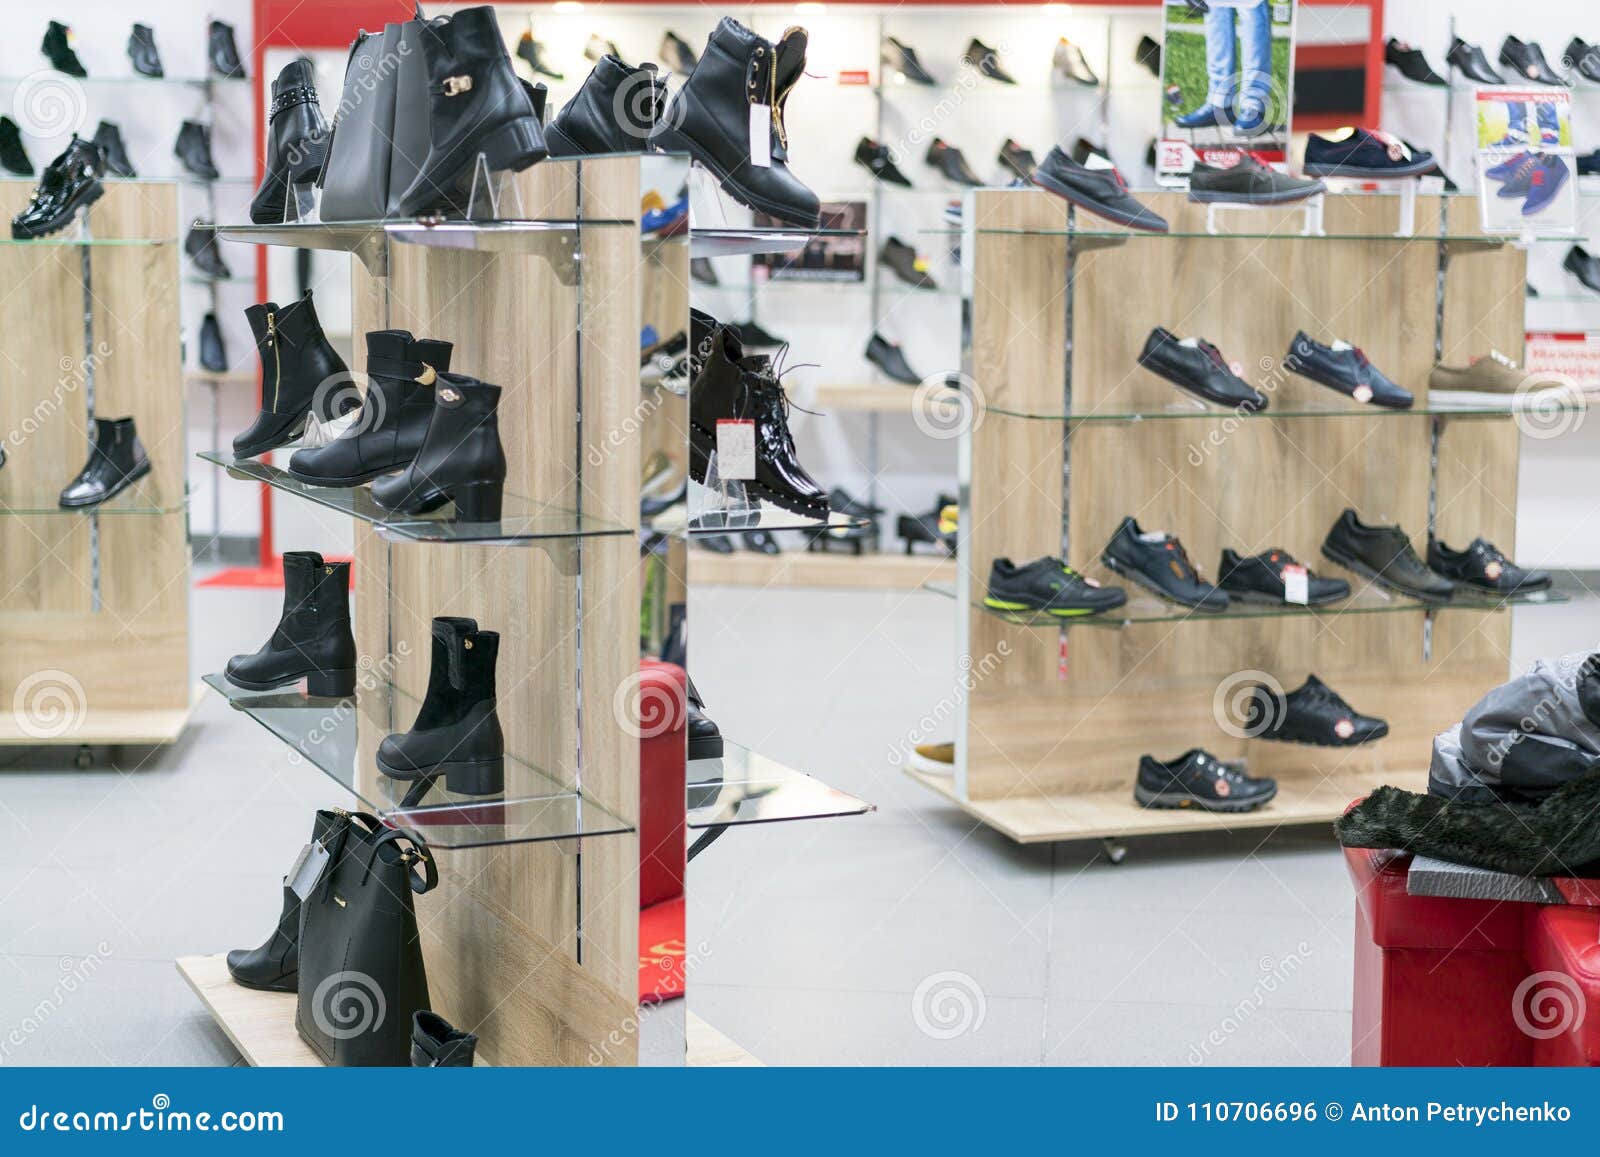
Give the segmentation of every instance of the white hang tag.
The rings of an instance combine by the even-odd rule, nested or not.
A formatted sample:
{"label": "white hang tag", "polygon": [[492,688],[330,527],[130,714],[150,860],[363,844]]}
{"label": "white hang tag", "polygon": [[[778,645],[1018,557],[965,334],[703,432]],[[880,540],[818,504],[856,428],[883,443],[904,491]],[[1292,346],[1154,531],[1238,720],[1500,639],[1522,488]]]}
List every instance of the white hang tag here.
{"label": "white hang tag", "polygon": [[1305,566],[1296,564],[1287,566],[1282,570],[1282,576],[1285,586],[1285,603],[1306,605],[1308,601],[1308,572]]}
{"label": "white hang tag", "polygon": [[749,126],[750,160],[755,167],[767,168],[771,166],[771,142],[772,116],[771,107],[763,104],[751,104],[749,108]]}
{"label": "white hang tag", "polygon": [[755,424],[753,420],[718,419],[717,424],[717,473],[720,478],[726,480],[752,480],[756,477]]}
{"label": "white hang tag", "polygon": [[286,878],[287,885],[302,902],[310,896],[323,876],[330,858],[328,851],[318,842],[312,842],[303,847]]}

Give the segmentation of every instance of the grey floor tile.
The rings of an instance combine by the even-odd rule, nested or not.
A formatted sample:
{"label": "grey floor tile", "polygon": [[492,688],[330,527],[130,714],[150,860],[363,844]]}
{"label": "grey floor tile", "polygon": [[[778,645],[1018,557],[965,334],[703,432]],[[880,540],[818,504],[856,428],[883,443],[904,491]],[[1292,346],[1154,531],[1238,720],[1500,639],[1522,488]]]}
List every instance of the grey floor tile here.
{"label": "grey floor tile", "polygon": [[1349,1063],[1350,1013],[1276,1009],[1247,1005],[1052,1001],[1049,1006],[1045,1059],[1047,1065],[1134,1066],[1344,1066]]}

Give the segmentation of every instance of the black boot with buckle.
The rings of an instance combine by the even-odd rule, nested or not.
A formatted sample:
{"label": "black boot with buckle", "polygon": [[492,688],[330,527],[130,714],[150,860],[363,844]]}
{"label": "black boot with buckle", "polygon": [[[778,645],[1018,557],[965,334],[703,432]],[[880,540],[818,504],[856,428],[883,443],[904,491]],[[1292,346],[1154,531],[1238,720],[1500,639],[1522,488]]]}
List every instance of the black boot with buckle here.
{"label": "black boot with buckle", "polygon": [[608,54],[598,62],[576,94],[562,107],[545,130],[551,156],[564,157],[645,151],[650,135],[662,117],[667,98],[667,85],[654,64],[632,66]]}
{"label": "black boot with buckle", "polygon": [[[311,415],[325,422],[354,408],[357,403],[341,385],[349,384],[349,370],[325,336],[315,311],[310,289],[302,298],[282,307],[270,302],[250,307],[245,311],[255,337],[262,364],[262,406],[251,426],[232,441],[236,458],[250,458],[287,444],[302,433]],[[336,399],[342,406],[338,413],[330,412]]]}
{"label": "black boot with buckle", "polygon": [[498,431],[497,409],[501,388],[464,375],[439,373],[434,388],[434,406],[426,434],[414,461],[398,474],[375,482],[371,494],[380,507],[407,516],[421,516],[454,501],[459,522],[499,522],[507,467]]}
{"label": "black boot with buckle", "polygon": [[346,697],[355,693],[357,655],[349,615],[350,563],[325,561],[318,552],[286,552],[282,557],[285,594],[281,618],[269,640],[256,653],[232,657],[223,672],[230,683],[250,691],[269,691],[306,679],[308,695],[323,697]]}
{"label": "black boot with buckle", "polygon": [[[694,72],[674,96],[652,141],[663,150],[685,152],[715,175],[724,190],[742,204],[772,216],[786,224],[815,229],[820,223],[819,197],[789,171],[784,109],[789,94],[804,72],[808,36],[804,28],[789,27],[775,46],[729,16],[723,18],[712,34]],[[758,124],[768,139],[751,139],[751,132]]]}
{"label": "black boot with buckle", "polygon": [[434,410],[433,388],[438,374],[449,370],[452,343],[415,338],[406,330],[386,330],[367,333],[367,389],[360,411],[353,424],[328,445],[296,451],[290,459],[286,473],[304,483],[321,486],[352,487],[405,468],[413,462],[422,448]]}
{"label": "black boot with buckle", "polygon": [[385,775],[400,781],[434,781],[444,775],[446,790],[459,795],[494,795],[504,791],[504,739],[497,713],[495,681],[499,634],[479,630],[475,620],[461,617],[436,617],[432,622],[432,655],[428,687],[410,731],[386,736],[376,752],[377,767]]}
{"label": "black boot with buckle", "polygon": [[302,58],[290,62],[275,79],[267,133],[267,150],[264,176],[250,206],[251,220],[257,224],[279,224],[285,221],[285,208],[290,186],[313,184],[320,173],[328,150],[329,128],[319,104],[311,61]]}

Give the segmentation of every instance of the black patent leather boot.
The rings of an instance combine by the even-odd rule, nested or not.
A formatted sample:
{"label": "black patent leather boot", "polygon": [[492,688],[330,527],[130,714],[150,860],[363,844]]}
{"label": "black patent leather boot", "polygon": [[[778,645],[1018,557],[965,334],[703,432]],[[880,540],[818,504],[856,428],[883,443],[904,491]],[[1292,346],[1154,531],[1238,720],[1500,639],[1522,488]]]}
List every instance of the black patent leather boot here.
{"label": "black patent leather boot", "polygon": [[286,470],[293,478],[312,485],[348,487],[403,469],[415,460],[421,449],[434,411],[433,387],[439,373],[449,371],[452,343],[414,338],[405,330],[383,330],[367,334],[367,389],[358,418],[337,439],[321,447],[295,451]]}
{"label": "black patent leather boot", "polygon": [[396,780],[435,780],[443,774],[448,792],[469,795],[493,795],[504,791],[504,740],[496,708],[495,676],[499,634],[479,629],[474,619],[457,617],[439,617],[432,620],[432,663],[427,691],[410,731],[387,736],[380,744],[375,758],[380,772]]}
{"label": "black patent leather boot", "polygon": [[138,437],[133,417],[118,419],[94,418],[95,436],[86,464],[75,478],[60,494],[59,506],[70,509],[96,506],[114,497],[134,482],[150,473],[150,464]]}
{"label": "black patent leather boot", "polygon": [[[820,220],[818,196],[789,171],[783,110],[792,89],[804,72],[808,33],[800,27],[790,27],[774,45],[730,17],[724,17],[712,34],[693,74],[673,97],[651,141],[666,151],[686,152],[715,175],[724,190],[741,203],[791,225],[816,229]],[[769,165],[759,165],[753,157],[750,137],[753,107],[767,109]]]}
{"label": "black patent leather boot", "polygon": [[25,149],[18,124],[8,116],[0,116],[0,168],[11,174],[19,176],[34,176],[35,168]]}
{"label": "black patent leather boot", "polygon": [[246,74],[237,50],[233,28],[225,22],[213,20],[209,26],[208,53],[210,65],[214,73],[221,77],[233,79],[244,79]]}
{"label": "black patent leather boot", "polygon": [[606,55],[598,62],[576,94],[560,110],[545,129],[551,156],[567,157],[644,151],[666,105],[667,85],[653,63],[632,67],[614,55]]}
{"label": "black patent leather boot", "polygon": [[127,52],[135,72],[146,77],[159,78],[164,77],[164,71],[152,30],[149,26],[135,23],[127,45]]}
{"label": "black patent leather boot", "polygon": [[[301,299],[282,307],[270,302],[249,307],[245,312],[255,337],[262,364],[262,406],[253,424],[234,439],[233,446],[237,458],[249,458],[285,445],[301,434],[312,415],[325,422],[353,408],[357,403],[343,387],[349,383],[349,370],[323,334],[314,307],[310,289]],[[338,413],[330,412],[337,400],[344,406]]]}
{"label": "black patent leather boot", "polygon": [[71,45],[69,28],[56,21],[50,21],[40,49],[50,62],[52,68],[69,76],[80,78],[87,77],[86,71]]}
{"label": "black patent leather boot", "polygon": [[137,174],[126,150],[119,126],[113,122],[101,120],[93,137],[93,142],[101,151],[106,169],[110,174],[120,178],[130,179],[135,178]]}
{"label": "black patent leather boot", "polygon": [[12,237],[17,240],[37,238],[56,232],[69,224],[78,211],[91,205],[103,195],[104,189],[100,179],[105,175],[105,161],[97,145],[74,135],[65,150],[46,167],[29,202],[12,221]]}
{"label": "black patent leather boot", "polygon": [[430,1011],[420,1010],[414,1013],[411,1053],[412,1067],[473,1067],[478,1036],[455,1029],[443,1018]]}
{"label": "black patent leather boot", "polygon": [[464,375],[438,373],[434,391],[434,406],[425,438],[415,460],[400,473],[373,483],[371,494],[379,506],[402,515],[419,516],[454,501],[457,521],[496,522],[501,518],[506,461],[498,432],[497,409],[501,388]]}
{"label": "black patent leather boot", "polygon": [[[227,955],[227,966],[233,981],[245,987],[269,991],[296,992],[298,976],[300,900],[285,880],[282,907],[276,928],[264,943],[257,948],[230,950]],[[312,842],[326,844],[347,813],[335,810],[318,810],[311,838]]]}
{"label": "black patent leather boot", "polygon": [[355,693],[357,656],[349,615],[349,562],[326,562],[318,552],[286,552],[283,556],[285,595],[281,618],[271,637],[256,653],[232,657],[225,667],[225,676],[232,684],[251,691],[268,691],[306,679],[308,695],[326,697],[346,697]]}
{"label": "black patent leather boot", "polygon": [[327,155],[329,128],[319,104],[311,61],[302,58],[289,62],[275,79],[267,133],[267,149],[264,176],[250,206],[251,220],[257,224],[281,224],[285,219],[285,207],[291,185],[311,185],[316,181]]}
{"label": "black patent leather boot", "polygon": [[455,204],[465,199],[480,153],[492,172],[524,170],[548,155],[543,132],[528,95],[513,68],[491,5],[463,10],[425,25],[421,35],[429,82],[429,150],[419,172],[400,197],[397,209],[400,215],[414,215],[443,204]]}
{"label": "black patent leather boot", "polygon": [[209,181],[218,179],[219,174],[211,154],[209,128],[195,121],[185,120],[182,125],[174,146],[174,154],[186,170],[197,178]]}

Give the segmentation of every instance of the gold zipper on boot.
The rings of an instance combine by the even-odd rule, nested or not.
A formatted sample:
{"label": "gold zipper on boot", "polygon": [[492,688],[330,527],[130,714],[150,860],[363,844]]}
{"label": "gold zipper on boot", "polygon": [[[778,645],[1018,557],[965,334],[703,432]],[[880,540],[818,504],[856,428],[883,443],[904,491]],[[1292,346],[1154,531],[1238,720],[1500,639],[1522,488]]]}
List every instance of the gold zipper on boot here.
{"label": "gold zipper on boot", "polygon": [[267,317],[268,341],[273,350],[274,356],[274,388],[272,412],[277,412],[279,395],[281,388],[281,358],[277,340],[275,312],[268,312]]}
{"label": "gold zipper on boot", "polygon": [[780,94],[777,90],[776,74],[780,56],[779,48],[792,32],[798,30],[791,26],[774,46],[770,66],[770,91],[773,123],[782,147],[787,150],[786,126],[783,119],[782,104],[804,73],[803,65],[799,74]]}

